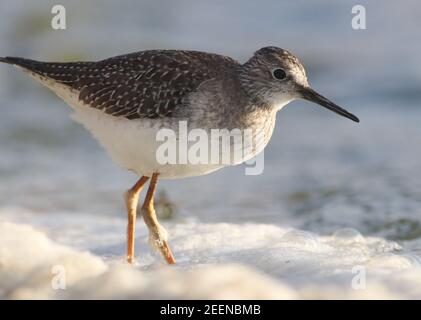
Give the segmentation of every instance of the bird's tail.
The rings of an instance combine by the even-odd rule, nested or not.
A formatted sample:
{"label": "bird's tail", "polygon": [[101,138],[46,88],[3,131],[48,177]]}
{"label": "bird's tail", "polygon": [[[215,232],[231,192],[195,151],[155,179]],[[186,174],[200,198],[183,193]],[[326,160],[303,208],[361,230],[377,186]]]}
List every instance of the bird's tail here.
{"label": "bird's tail", "polygon": [[10,64],[18,67],[22,69],[27,72],[51,79],[64,84],[71,85],[79,79],[80,73],[84,72],[87,67],[88,69],[93,62],[43,62],[24,58],[16,57],[0,57],[0,62]]}
{"label": "bird's tail", "polygon": [[35,61],[27,59],[16,57],[0,57],[0,62],[16,65],[21,66],[23,67],[28,66],[32,63],[30,62],[35,62]]}
{"label": "bird's tail", "polygon": [[42,62],[36,61],[34,60],[17,57],[0,57],[0,62],[1,62],[17,66],[26,70],[34,72],[39,73],[41,74],[42,72],[41,68]]}

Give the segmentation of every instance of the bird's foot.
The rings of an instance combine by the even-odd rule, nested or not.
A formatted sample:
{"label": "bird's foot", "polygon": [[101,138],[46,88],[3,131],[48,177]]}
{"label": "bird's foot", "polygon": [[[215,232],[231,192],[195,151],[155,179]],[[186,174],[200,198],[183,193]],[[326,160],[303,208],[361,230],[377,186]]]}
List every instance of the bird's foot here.
{"label": "bird's foot", "polygon": [[173,255],[169,245],[168,240],[167,231],[160,225],[157,226],[151,230],[150,229],[149,243],[152,248],[160,253],[164,258],[168,264],[175,264],[176,262]]}

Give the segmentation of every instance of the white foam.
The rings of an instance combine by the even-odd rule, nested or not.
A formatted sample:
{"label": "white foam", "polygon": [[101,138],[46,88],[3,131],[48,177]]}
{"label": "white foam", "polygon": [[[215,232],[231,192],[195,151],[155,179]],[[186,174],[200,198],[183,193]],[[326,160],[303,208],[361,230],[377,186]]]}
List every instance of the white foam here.
{"label": "white foam", "polygon": [[[239,224],[190,222],[165,224],[178,264],[175,268],[164,265],[160,257],[147,247],[147,231],[142,226],[136,243],[141,245],[136,249],[142,254],[137,259],[134,268],[124,262],[125,219],[109,219],[79,215],[69,216],[62,213],[56,223],[47,223],[34,214],[26,213],[18,218],[39,226],[39,230],[29,226],[5,221],[0,223],[0,298],[169,298],[236,299],[359,298],[421,298],[421,270],[418,256],[402,252],[396,243],[379,238],[364,237],[356,230],[337,230],[333,236],[322,236],[300,230],[289,229],[267,224]],[[56,275],[52,271],[56,265],[63,266],[66,276],[66,290],[55,290],[51,287]],[[366,288],[353,288],[353,277],[364,267]],[[2,209],[0,216],[5,220],[14,220],[13,209],[8,209],[8,214]],[[75,233],[75,226],[85,223],[92,225],[90,229]],[[55,231],[61,223],[60,233]],[[81,249],[87,248],[91,253]]]}

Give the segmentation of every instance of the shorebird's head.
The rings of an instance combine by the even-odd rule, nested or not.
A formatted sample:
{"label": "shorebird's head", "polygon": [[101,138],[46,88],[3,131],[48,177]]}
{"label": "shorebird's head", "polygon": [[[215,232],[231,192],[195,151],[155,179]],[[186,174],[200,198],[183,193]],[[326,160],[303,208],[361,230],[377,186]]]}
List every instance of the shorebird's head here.
{"label": "shorebird's head", "polygon": [[277,47],[264,47],[256,52],[251,59],[242,65],[242,69],[240,73],[241,84],[249,96],[265,105],[270,106],[278,110],[291,101],[297,99],[304,99],[313,102],[354,121],[359,122],[357,117],[316,92],[309,85],[305,70],[298,58],[288,51]]}

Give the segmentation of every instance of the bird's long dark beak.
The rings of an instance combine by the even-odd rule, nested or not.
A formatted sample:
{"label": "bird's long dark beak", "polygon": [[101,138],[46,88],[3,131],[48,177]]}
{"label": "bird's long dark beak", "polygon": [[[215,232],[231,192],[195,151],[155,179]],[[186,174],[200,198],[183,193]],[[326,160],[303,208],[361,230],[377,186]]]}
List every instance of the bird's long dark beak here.
{"label": "bird's long dark beak", "polygon": [[303,99],[313,102],[322,106],[338,114],[343,116],[356,122],[359,122],[359,120],[356,116],[344,109],[340,107],[331,101],[319,94],[315,91],[312,89],[308,87],[301,89],[301,95]]}

